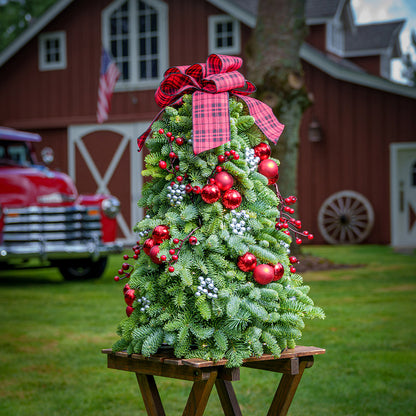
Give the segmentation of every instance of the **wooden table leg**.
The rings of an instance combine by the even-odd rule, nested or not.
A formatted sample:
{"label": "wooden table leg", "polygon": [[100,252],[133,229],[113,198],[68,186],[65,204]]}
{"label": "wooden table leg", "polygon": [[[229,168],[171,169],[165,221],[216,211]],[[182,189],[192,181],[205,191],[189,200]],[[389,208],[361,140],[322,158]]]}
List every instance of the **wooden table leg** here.
{"label": "wooden table leg", "polygon": [[153,375],[148,375],[137,373],[135,373],[140,388],[144,403],[148,416],[165,416],[165,413],[160,397]]}
{"label": "wooden table leg", "polygon": [[223,380],[218,378],[215,383],[218,394],[225,416],[242,416],[242,415],[231,381]]}
{"label": "wooden table leg", "polygon": [[195,381],[193,384],[192,389],[189,395],[187,403],[182,416],[202,416],[204,412],[211,392],[218,375],[218,371],[211,371],[208,379],[200,381]]}
{"label": "wooden table leg", "polygon": [[299,362],[299,370],[298,374],[291,374],[283,373],[278,387],[270,407],[267,416],[283,416],[287,415],[288,410],[292,401],[302,376],[305,368],[310,368],[313,364],[313,357],[307,357]]}

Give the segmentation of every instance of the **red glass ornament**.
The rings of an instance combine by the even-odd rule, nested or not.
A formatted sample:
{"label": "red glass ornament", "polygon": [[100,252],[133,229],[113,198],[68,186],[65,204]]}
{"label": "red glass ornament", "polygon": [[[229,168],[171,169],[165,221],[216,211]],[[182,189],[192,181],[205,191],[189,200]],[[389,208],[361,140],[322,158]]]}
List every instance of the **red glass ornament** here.
{"label": "red glass ornament", "polygon": [[184,141],[183,138],[180,137],[176,139],[176,144],[181,145],[185,142]]}
{"label": "red glass ornament", "polygon": [[273,160],[269,159],[264,159],[266,160],[261,161],[259,165],[258,166],[258,172],[265,176],[269,179],[269,185],[275,183],[277,183],[276,182],[278,178],[278,165]]}
{"label": "red glass ornament", "polygon": [[149,254],[151,249],[155,244],[155,240],[154,242],[153,238],[150,238],[146,240],[143,245],[143,250],[148,256]]}
{"label": "red glass ornament", "polygon": [[135,299],[135,290],[131,289],[127,290],[124,296],[125,301],[128,306],[132,306],[133,303]]}
{"label": "red glass ornament", "polygon": [[237,190],[231,189],[229,190],[228,190],[223,194],[222,201],[223,206],[228,209],[234,209],[240,206],[240,205],[242,201],[242,196]]}
{"label": "red glass ornament", "polygon": [[133,313],[134,309],[132,306],[127,306],[126,309],[126,313],[127,317],[131,317],[129,316]]}
{"label": "red glass ornament", "polygon": [[152,262],[156,264],[161,264],[162,262],[162,261],[158,256],[158,255],[160,251],[160,247],[157,245],[156,245],[152,247],[150,251],[149,256]]}
{"label": "red glass ornament", "polygon": [[281,263],[277,263],[274,267],[274,279],[272,280],[276,281],[280,280],[283,276],[284,272],[284,267]]}
{"label": "red glass ornament", "polygon": [[163,134],[164,133],[164,129],[159,129],[159,132],[158,130],[159,134]]}
{"label": "red glass ornament", "polygon": [[177,178],[176,178],[178,182],[182,182],[183,181],[183,177],[181,176],[177,176]]}
{"label": "red glass ornament", "polygon": [[290,263],[294,264],[298,262],[298,259],[294,256],[293,256],[289,257],[289,259]]}
{"label": "red glass ornament", "polygon": [[166,169],[167,165],[168,164],[164,161],[163,160],[159,161],[159,167],[162,169]]}
{"label": "red glass ornament", "polygon": [[221,192],[219,188],[216,184],[207,184],[209,185],[205,185],[202,189],[201,196],[204,201],[204,202],[209,203],[209,204],[214,203],[219,200],[221,196]]}
{"label": "red glass ornament", "polygon": [[271,153],[271,150],[270,146],[266,143],[260,143],[260,144],[254,147],[254,150],[255,156],[260,158],[260,160],[263,160],[268,159]]}
{"label": "red glass ornament", "polygon": [[193,192],[196,194],[200,194],[201,192],[201,188],[198,186],[194,186],[193,188]]}
{"label": "red glass ornament", "polygon": [[172,133],[171,132],[167,132],[166,135],[169,139],[172,135]]}
{"label": "red glass ornament", "polygon": [[246,272],[254,270],[257,264],[257,260],[255,256],[251,253],[247,252],[242,256],[238,257],[237,266],[238,266],[240,270]]}
{"label": "red glass ornament", "polygon": [[160,244],[165,240],[169,239],[170,237],[169,230],[168,226],[164,225],[158,225],[153,229],[152,236],[153,239],[156,244]]}
{"label": "red glass ornament", "polygon": [[225,160],[225,156],[223,155],[219,155],[218,158],[219,163],[223,163]]}
{"label": "red glass ornament", "polygon": [[291,273],[295,273],[296,271],[296,269],[293,265],[292,267],[291,265],[290,270]]}
{"label": "red glass ornament", "polygon": [[220,171],[222,172],[217,173],[214,178],[216,184],[221,191],[225,191],[229,189],[233,186],[234,182],[233,176],[224,171]]}
{"label": "red glass ornament", "polygon": [[193,188],[192,185],[188,184],[187,184],[185,188],[186,193],[188,193],[192,192]]}
{"label": "red glass ornament", "polygon": [[256,266],[253,272],[253,276],[255,281],[261,285],[265,285],[273,281],[273,280],[275,276],[274,272],[274,268],[272,266],[265,264],[261,264]]}

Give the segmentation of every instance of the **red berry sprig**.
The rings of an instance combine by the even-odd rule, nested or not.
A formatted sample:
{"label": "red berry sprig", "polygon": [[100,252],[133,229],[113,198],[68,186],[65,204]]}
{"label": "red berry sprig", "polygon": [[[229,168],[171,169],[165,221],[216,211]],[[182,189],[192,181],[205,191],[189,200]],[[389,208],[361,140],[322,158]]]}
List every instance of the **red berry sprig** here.
{"label": "red berry sprig", "polygon": [[[277,184],[274,184],[276,191],[281,207],[280,211],[281,213],[280,218],[277,218],[275,228],[282,231],[288,235],[292,235],[295,239],[296,244],[302,244],[303,240],[301,239],[305,237],[310,240],[311,240],[315,237],[307,231],[301,231],[302,225],[301,220],[293,218],[291,215],[294,214],[295,210],[289,206],[297,202],[297,198],[294,196],[290,196],[286,198],[282,197],[278,188]],[[296,270],[293,265],[291,268],[291,272],[294,273]],[[295,270],[292,272],[292,267]]]}

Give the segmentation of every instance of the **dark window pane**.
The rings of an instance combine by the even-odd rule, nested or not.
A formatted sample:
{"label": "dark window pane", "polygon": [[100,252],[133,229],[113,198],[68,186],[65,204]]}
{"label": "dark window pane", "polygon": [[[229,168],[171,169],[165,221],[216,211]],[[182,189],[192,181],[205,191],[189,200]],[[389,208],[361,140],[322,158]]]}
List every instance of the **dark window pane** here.
{"label": "dark window pane", "polygon": [[228,38],[227,36],[227,46],[233,46],[233,39],[230,35]]}
{"label": "dark window pane", "polygon": [[152,37],[151,40],[151,54],[157,54],[158,52],[157,41],[157,37]]}
{"label": "dark window pane", "polygon": [[142,1],[137,2],[139,3],[139,10],[145,10],[146,8],[146,4]]}
{"label": "dark window pane", "polygon": [[139,43],[139,55],[142,55],[140,56],[146,55],[146,38],[140,38]]}
{"label": "dark window pane", "polygon": [[48,51],[51,47],[51,42],[48,38],[48,40],[46,40],[45,45],[46,43],[46,48]]}
{"label": "dark window pane", "polygon": [[151,14],[150,19],[151,23],[150,21],[151,31],[155,31],[159,30],[157,28],[157,15],[155,14]]}
{"label": "dark window pane", "polygon": [[128,41],[129,40],[125,39],[123,40],[122,41],[122,56],[124,57],[128,57],[129,54],[128,49]]}
{"label": "dark window pane", "polygon": [[117,34],[117,22],[115,18],[111,18],[110,21],[110,35],[114,35]]}
{"label": "dark window pane", "polygon": [[127,11],[128,9],[128,3],[126,0],[126,2],[122,4],[122,6],[118,9],[122,11]]}
{"label": "dark window pane", "polygon": [[157,59],[153,59],[151,62],[152,79],[153,78],[157,78],[158,74],[158,63]]}
{"label": "dark window pane", "polygon": [[127,17],[123,17],[121,21],[121,33],[124,34],[128,34],[129,30],[128,25],[128,19]]}
{"label": "dark window pane", "polygon": [[129,79],[129,63],[127,62],[123,62],[122,65],[122,79],[127,80]]}
{"label": "dark window pane", "polygon": [[227,32],[232,32],[233,30],[233,22],[228,22],[227,25]]}
{"label": "dark window pane", "polygon": [[146,16],[141,15],[140,17],[139,15],[139,32],[142,33],[146,32]]}
{"label": "dark window pane", "polygon": [[146,79],[147,74],[146,73],[146,61],[140,61],[140,78],[142,79]]}
{"label": "dark window pane", "polygon": [[111,43],[111,53],[113,57],[118,57],[117,48],[117,42],[114,40],[112,40]]}
{"label": "dark window pane", "polygon": [[216,33],[222,33],[222,24],[217,24],[216,27]]}
{"label": "dark window pane", "polygon": [[60,56],[59,52],[56,52],[54,55],[54,62],[60,62]]}
{"label": "dark window pane", "polygon": [[416,186],[416,161],[413,165],[412,170],[412,179],[411,184],[412,182],[412,186]]}
{"label": "dark window pane", "polygon": [[217,47],[222,47],[223,45],[223,39],[221,38],[217,38]]}

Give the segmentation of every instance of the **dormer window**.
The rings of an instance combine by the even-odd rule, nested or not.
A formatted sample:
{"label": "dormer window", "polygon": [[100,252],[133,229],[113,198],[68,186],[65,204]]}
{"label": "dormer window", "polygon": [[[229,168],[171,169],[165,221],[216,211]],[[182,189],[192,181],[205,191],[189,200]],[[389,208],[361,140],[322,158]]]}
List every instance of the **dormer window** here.
{"label": "dormer window", "polygon": [[109,50],[121,73],[115,90],[149,89],[157,87],[168,65],[168,31],[167,27],[168,17],[168,6],[162,0],[117,0],[108,6],[103,12],[102,16],[103,38],[103,45]]}
{"label": "dormer window", "polygon": [[334,22],[327,25],[327,40],[328,50],[341,56],[343,55],[344,51],[344,38],[345,40],[344,32],[344,28],[341,22]]}
{"label": "dormer window", "polygon": [[39,49],[39,70],[41,71],[65,69],[66,67],[66,34],[62,31],[57,32],[52,32],[46,33],[39,35],[38,47]]}
{"label": "dormer window", "polygon": [[241,52],[240,29],[239,21],[228,15],[213,15],[208,17],[209,41],[209,53],[226,54],[238,54]]}

